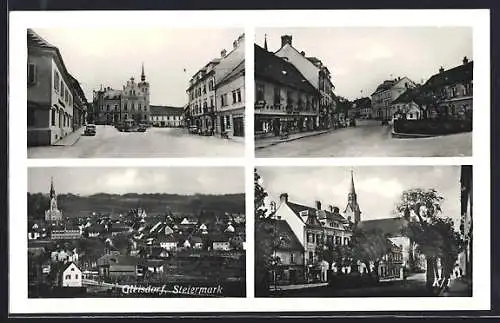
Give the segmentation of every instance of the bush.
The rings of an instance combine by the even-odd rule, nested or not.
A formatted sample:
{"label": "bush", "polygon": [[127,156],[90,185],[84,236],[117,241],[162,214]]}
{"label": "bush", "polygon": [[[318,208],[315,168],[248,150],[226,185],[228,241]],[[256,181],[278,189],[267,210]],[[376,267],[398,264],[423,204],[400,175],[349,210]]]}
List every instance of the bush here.
{"label": "bush", "polygon": [[413,134],[440,135],[457,133],[464,132],[468,132],[472,131],[472,120],[409,120],[399,119],[394,121],[394,130],[396,133]]}

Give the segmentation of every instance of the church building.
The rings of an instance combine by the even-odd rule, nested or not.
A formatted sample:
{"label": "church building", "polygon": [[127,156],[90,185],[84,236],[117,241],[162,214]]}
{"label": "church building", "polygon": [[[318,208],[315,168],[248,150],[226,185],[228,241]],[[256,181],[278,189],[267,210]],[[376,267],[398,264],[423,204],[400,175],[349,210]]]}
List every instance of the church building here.
{"label": "church building", "polygon": [[61,221],[62,219],[62,212],[58,209],[57,202],[57,196],[54,187],[53,179],[51,177],[51,183],[49,196],[50,198],[50,202],[49,209],[45,211],[45,220],[48,221]]}

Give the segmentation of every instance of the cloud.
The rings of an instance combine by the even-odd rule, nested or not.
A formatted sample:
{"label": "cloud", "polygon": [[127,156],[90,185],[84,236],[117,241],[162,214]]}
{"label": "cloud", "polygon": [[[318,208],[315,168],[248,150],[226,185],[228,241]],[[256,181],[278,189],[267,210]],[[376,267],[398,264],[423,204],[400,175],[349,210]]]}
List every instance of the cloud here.
{"label": "cloud", "polygon": [[400,195],[403,190],[404,190],[404,186],[396,179],[387,179],[383,180],[378,177],[373,177],[359,180],[355,183],[356,189],[361,192],[365,192],[370,194],[374,194],[382,196],[386,198],[392,198]]}

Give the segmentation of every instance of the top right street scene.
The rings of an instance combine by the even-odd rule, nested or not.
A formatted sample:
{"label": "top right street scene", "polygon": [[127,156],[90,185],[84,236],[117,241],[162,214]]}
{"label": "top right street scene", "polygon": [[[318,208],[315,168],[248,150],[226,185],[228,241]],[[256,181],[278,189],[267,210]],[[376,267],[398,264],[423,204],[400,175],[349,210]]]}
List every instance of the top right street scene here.
{"label": "top right street scene", "polygon": [[473,74],[473,56],[472,29],[468,27],[309,27],[305,28],[260,28],[255,31],[255,119],[254,128],[256,157],[459,157],[472,156]]}

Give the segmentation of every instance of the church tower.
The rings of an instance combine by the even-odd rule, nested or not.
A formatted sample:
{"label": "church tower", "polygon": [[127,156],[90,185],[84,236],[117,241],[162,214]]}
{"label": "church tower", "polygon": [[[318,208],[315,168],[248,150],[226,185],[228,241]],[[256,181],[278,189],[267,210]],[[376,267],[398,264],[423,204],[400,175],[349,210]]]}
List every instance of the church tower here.
{"label": "church tower", "polygon": [[359,223],[361,219],[360,220],[361,213],[359,205],[357,200],[357,196],[354,183],[353,175],[353,171],[351,169],[351,182],[350,189],[348,194],[347,203],[346,207],[344,211],[344,216],[348,219],[353,219],[355,224]]}
{"label": "church tower", "polygon": [[51,182],[49,196],[50,201],[49,208],[45,213],[45,220],[48,221],[61,221],[62,219],[62,214],[57,205],[57,197],[54,186],[53,179],[54,178],[51,178]]}

